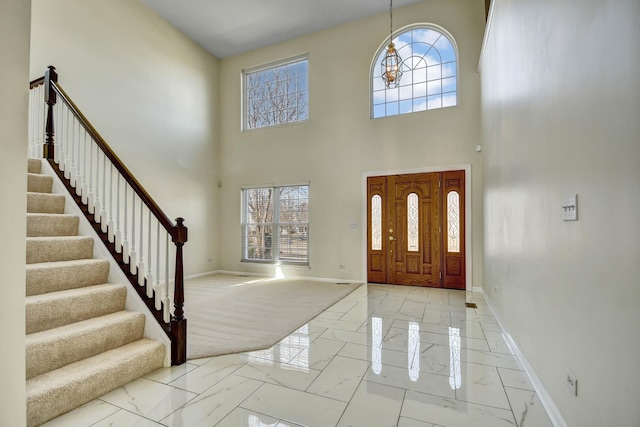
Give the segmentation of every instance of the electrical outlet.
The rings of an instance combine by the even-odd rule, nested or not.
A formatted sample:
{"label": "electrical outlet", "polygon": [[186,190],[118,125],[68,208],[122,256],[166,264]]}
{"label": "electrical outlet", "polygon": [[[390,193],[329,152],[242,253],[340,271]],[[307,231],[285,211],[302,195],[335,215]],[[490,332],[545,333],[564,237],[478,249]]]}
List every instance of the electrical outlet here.
{"label": "electrical outlet", "polygon": [[577,396],[577,389],[578,385],[576,376],[570,371],[567,371],[566,382],[568,387],[572,392],[573,394]]}

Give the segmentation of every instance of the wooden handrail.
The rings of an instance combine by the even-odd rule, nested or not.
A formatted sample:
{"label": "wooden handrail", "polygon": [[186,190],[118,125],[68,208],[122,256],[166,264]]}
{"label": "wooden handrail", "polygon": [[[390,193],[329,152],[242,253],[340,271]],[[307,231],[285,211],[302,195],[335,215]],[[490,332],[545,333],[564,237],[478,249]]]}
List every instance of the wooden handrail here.
{"label": "wooden handrail", "polygon": [[41,77],[40,77],[31,81],[30,84],[30,89],[33,89],[44,84],[45,80],[45,77],[43,76]]}
{"label": "wooden handrail", "polygon": [[[124,164],[65,91],[57,82],[58,76],[53,66],[49,66],[44,76],[30,82],[31,89],[44,85],[44,93],[47,110],[45,126],[45,137],[43,149],[43,157],[48,160],[56,172],[61,178],[77,203],[90,221],[94,224],[94,228],[116,260],[126,276],[152,312],[172,341],[172,365],[178,365],[186,362],[186,333],[187,321],[184,316],[184,288],[183,247],[188,239],[188,231],[183,218],[177,218],[175,224],[168,217]],[[117,252],[115,244],[110,242],[106,233],[96,226],[95,215],[91,213],[80,197],[73,194],[70,180],[65,178],[63,173],[54,161],[55,144],[54,107],[59,96],[96,145],[104,154],[122,177],[166,231],[176,246],[176,256],[174,290],[174,312],[168,324],[162,324],[161,318],[153,305],[153,301],[144,294],[137,285],[139,272],[137,266],[135,275],[129,271],[128,264],[125,264],[122,254]],[[145,286],[149,285],[142,271]]]}

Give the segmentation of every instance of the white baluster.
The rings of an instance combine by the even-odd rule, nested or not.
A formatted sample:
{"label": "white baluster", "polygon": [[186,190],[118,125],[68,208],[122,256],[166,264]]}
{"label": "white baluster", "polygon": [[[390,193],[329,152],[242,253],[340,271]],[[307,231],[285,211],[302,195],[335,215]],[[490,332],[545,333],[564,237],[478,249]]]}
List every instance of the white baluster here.
{"label": "white baluster", "polygon": [[161,307],[162,297],[160,275],[160,267],[161,263],[160,256],[160,224],[158,220],[157,223],[156,249],[156,284],[154,285],[155,297],[155,306],[158,311]]}
{"label": "white baluster", "polygon": [[107,231],[107,226],[108,218],[106,210],[106,159],[107,161],[106,154],[103,156],[102,179],[102,209],[100,215],[101,230],[103,233]]}
{"label": "white baluster", "polygon": [[76,182],[76,178],[77,174],[75,158],[76,149],[75,128],[75,116],[70,116],[71,126],[67,129],[69,129],[70,139],[70,160],[71,164],[70,171],[70,185],[75,188]]}
{"label": "white baluster", "polygon": [[78,128],[77,139],[78,143],[77,158],[77,165],[76,188],[76,195],[80,196],[83,194],[82,183],[83,177],[83,173],[81,161],[83,154],[84,145],[82,143],[83,137],[82,139],[83,129],[81,123],[77,121]]}
{"label": "white baluster", "polygon": [[54,154],[54,162],[60,165],[62,156],[61,137],[59,130],[61,127],[62,120],[61,118],[63,107],[60,102],[56,104],[55,114],[57,138],[57,141],[55,145]]}
{"label": "white baluster", "polygon": [[164,295],[164,321],[169,324],[171,313],[170,314],[171,307],[171,300],[169,294],[169,236],[167,233],[166,240],[166,263],[165,288],[163,293]]}
{"label": "white baluster", "polygon": [[143,231],[144,229],[143,224],[144,216],[143,211],[144,213],[144,204],[141,198],[140,217],[140,237],[139,244],[140,248],[138,268],[138,283],[140,286],[144,286],[145,267],[144,260],[144,240]]}
{"label": "white baluster", "polygon": [[116,207],[116,222],[115,243],[115,248],[116,252],[122,252],[122,239],[120,219],[120,175],[118,172],[117,177],[117,184]]}
{"label": "white baluster", "polygon": [[136,215],[135,214],[135,205],[136,205],[135,201],[136,195],[135,191],[133,191],[132,204],[132,213],[131,220],[132,218],[131,225],[132,229],[131,236],[131,251],[129,256],[130,258],[129,265],[131,274],[136,274],[136,267],[137,263],[136,254],[136,244],[135,239],[136,231],[135,224],[136,226],[135,219]]}
{"label": "white baluster", "polygon": [[122,246],[123,263],[129,263],[129,246],[127,228],[128,230],[127,224],[128,225],[127,217],[128,209],[128,185],[125,181],[124,185],[125,187],[124,200],[124,236],[123,234],[124,240]]}
{"label": "white baluster", "polygon": [[95,214],[95,200],[93,191],[94,189],[93,176],[94,176],[93,172],[94,166],[94,151],[95,143],[91,137],[89,160],[89,166],[87,170],[89,177],[89,186],[88,190],[87,199],[88,211],[93,214]]}
{"label": "white baluster", "polygon": [[100,200],[100,184],[99,180],[100,164],[100,155],[104,155],[101,150],[97,150],[96,156],[95,175],[95,189],[96,191],[94,205],[94,223],[100,223],[100,211],[101,207]]}
{"label": "white baluster", "polygon": [[89,171],[87,164],[87,154],[89,145],[88,141],[88,135],[86,130],[83,126],[83,157],[82,174],[82,178],[81,191],[82,197],[81,199],[84,204],[87,204],[88,200],[88,195],[87,197],[88,192],[86,176]]}
{"label": "white baluster", "polygon": [[113,197],[114,193],[113,184],[113,169],[114,167],[112,163],[110,163],[109,182],[110,191],[109,192],[109,219],[107,227],[108,231],[108,241],[114,244],[115,240],[115,233],[113,217]]}
{"label": "white baluster", "polygon": [[70,144],[69,139],[68,132],[70,119],[69,117],[69,113],[68,109],[64,109],[64,118],[63,123],[62,130],[64,134],[63,144],[64,150],[64,169],[65,174],[64,175],[66,179],[71,179],[70,151],[69,144]]}
{"label": "white baluster", "polygon": [[152,217],[151,210],[148,210],[149,214],[148,215],[148,252],[147,250],[148,269],[146,277],[147,281],[147,286],[146,293],[147,297],[153,297],[153,284],[154,286],[153,280],[152,265],[153,261],[152,256],[152,234],[151,230],[152,226]]}

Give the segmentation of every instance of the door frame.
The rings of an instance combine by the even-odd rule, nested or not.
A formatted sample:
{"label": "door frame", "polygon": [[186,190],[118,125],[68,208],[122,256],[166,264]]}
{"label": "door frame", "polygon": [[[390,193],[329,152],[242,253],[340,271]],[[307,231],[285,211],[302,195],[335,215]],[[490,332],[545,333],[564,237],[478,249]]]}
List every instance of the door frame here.
{"label": "door frame", "polygon": [[473,292],[473,268],[472,225],[472,213],[471,209],[472,191],[471,164],[462,164],[460,165],[438,166],[413,169],[408,169],[377,171],[364,172],[362,178],[362,214],[361,218],[362,228],[362,277],[363,283],[367,283],[367,236],[367,206],[368,202],[367,183],[367,178],[371,177],[380,176],[400,175],[421,173],[442,172],[460,170],[464,170],[465,174],[465,255],[466,292]]}

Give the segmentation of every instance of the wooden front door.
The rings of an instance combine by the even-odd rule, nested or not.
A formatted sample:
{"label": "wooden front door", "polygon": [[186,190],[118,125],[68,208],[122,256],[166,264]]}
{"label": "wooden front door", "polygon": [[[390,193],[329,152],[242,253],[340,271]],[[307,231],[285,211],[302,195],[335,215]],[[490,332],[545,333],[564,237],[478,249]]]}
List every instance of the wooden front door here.
{"label": "wooden front door", "polygon": [[368,282],[465,289],[464,251],[464,171],[454,171],[375,177],[370,177],[367,182],[368,192]]}

